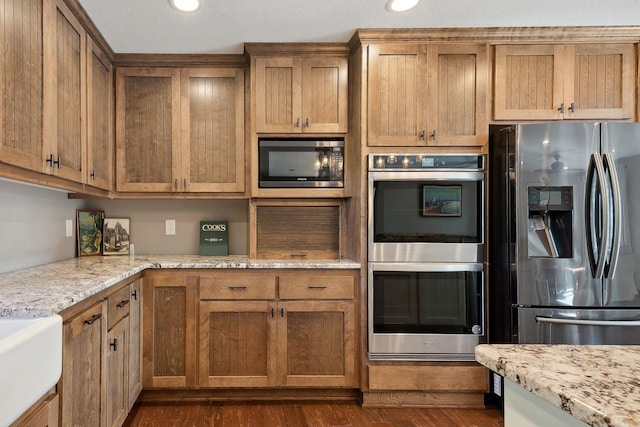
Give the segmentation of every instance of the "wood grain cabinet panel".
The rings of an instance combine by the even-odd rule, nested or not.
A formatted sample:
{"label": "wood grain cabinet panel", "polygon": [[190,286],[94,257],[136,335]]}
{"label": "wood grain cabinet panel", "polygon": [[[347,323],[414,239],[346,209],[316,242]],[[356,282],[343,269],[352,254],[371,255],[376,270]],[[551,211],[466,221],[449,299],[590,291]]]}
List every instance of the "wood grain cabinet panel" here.
{"label": "wood grain cabinet panel", "polygon": [[257,57],[255,63],[256,129],[257,133],[345,133],[347,129],[348,109],[348,61],[347,57],[293,57]]}
{"label": "wood grain cabinet panel", "polygon": [[105,381],[105,374],[103,360],[105,353],[105,346],[107,326],[107,303],[103,301],[89,308],[63,324],[63,366],[60,391],[61,407],[61,426],[90,425],[96,426],[104,424],[103,418],[105,409],[106,396],[103,392]]}
{"label": "wood grain cabinet panel", "polygon": [[0,47],[2,51],[0,58],[1,91],[0,106],[0,161],[34,171],[41,172],[45,169],[42,132],[43,102],[43,5],[42,0],[1,0],[0,26],[3,30],[0,34]]}
{"label": "wood grain cabinet panel", "polygon": [[129,313],[129,324],[130,328],[129,339],[129,350],[128,373],[127,377],[128,383],[128,411],[130,411],[142,390],[143,379],[142,368],[143,357],[142,336],[142,302],[143,298],[142,289],[142,279],[138,279],[131,283],[129,290],[131,295]]}
{"label": "wood grain cabinet panel", "polygon": [[634,44],[584,44],[580,45],[497,45],[495,50],[494,118],[498,120],[506,119],[523,120],[602,119],[634,119],[635,49]]}
{"label": "wood grain cabinet panel", "polygon": [[196,192],[244,192],[244,69],[181,69],[182,127],[181,148],[182,162],[182,179],[183,191]]}
{"label": "wood grain cabinet panel", "polygon": [[487,83],[487,46],[479,44],[450,44],[434,45],[412,44],[374,44],[369,46],[368,65],[368,146],[483,146],[487,139],[486,97]]}
{"label": "wood grain cabinet panel", "polygon": [[116,174],[118,191],[131,191],[172,192],[178,188],[178,170],[180,163],[179,138],[180,132],[179,99],[179,69],[163,68],[116,68]]}
{"label": "wood grain cabinet panel", "polygon": [[275,303],[267,301],[246,301],[242,302],[218,301],[200,301],[199,346],[199,385],[206,387],[265,387],[275,385],[275,354],[276,350]]}
{"label": "wood grain cabinet panel", "polygon": [[44,4],[44,22],[46,23],[44,35],[44,68],[46,72],[44,78],[43,130],[45,153],[51,174],[80,183],[84,182],[83,172],[86,166],[85,154],[86,150],[86,53],[87,33],[63,0],[46,0]]}
{"label": "wood grain cabinet panel", "polygon": [[153,68],[119,67],[116,71],[116,145],[117,149],[116,170],[118,191],[157,192],[219,192],[240,193],[244,191],[244,69],[188,68]]}
{"label": "wood grain cabinet panel", "polygon": [[85,183],[106,190],[112,190],[114,182],[113,175],[114,125],[113,68],[111,62],[90,36],[87,40],[87,165],[85,169]]}
{"label": "wood grain cabinet panel", "polygon": [[196,276],[178,275],[155,275],[145,278],[143,286],[143,321],[144,325],[143,362],[144,388],[171,387],[186,388],[195,386],[196,346],[196,293],[197,280]]}

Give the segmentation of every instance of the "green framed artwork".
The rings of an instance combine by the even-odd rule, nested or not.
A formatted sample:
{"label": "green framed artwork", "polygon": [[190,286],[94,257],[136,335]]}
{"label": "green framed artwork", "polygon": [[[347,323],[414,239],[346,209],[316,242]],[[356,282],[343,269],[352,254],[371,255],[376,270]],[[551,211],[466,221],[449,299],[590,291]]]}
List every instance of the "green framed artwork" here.
{"label": "green framed artwork", "polygon": [[102,254],[103,233],[104,211],[96,210],[77,210],[77,216],[76,220],[77,226],[77,253],[79,257],[86,256],[98,256]]}

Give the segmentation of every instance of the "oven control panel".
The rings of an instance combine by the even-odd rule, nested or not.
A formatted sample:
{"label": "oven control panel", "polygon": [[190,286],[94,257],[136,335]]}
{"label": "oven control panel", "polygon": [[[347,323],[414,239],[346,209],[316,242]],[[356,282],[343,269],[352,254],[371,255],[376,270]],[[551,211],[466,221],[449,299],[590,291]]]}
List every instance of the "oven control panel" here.
{"label": "oven control panel", "polygon": [[373,171],[378,170],[484,170],[484,156],[480,155],[434,155],[412,154],[369,154],[369,170]]}

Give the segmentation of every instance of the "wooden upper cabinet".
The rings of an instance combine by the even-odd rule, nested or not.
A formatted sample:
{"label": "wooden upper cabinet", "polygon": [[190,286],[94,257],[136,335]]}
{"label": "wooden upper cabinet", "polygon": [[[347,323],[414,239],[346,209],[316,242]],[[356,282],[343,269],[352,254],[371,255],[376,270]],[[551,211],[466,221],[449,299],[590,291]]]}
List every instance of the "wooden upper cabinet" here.
{"label": "wooden upper cabinet", "polygon": [[178,190],[181,184],[179,180],[180,152],[179,140],[180,136],[180,70],[176,68],[131,68],[116,68],[116,175],[118,191],[162,192],[170,192]]}
{"label": "wooden upper cabinet", "polygon": [[85,182],[90,185],[107,190],[113,187],[113,151],[114,146],[113,117],[114,106],[113,89],[113,69],[110,60],[89,36],[87,40],[87,104],[88,108],[87,121],[87,165],[85,173]]}
{"label": "wooden upper cabinet", "polygon": [[116,70],[116,170],[118,191],[159,192],[244,192],[244,68],[145,68],[123,67]]}
{"label": "wooden upper cabinet", "polygon": [[244,69],[181,69],[181,119],[182,133],[181,137],[182,177],[183,191],[224,192],[244,192]]}
{"label": "wooden upper cabinet", "polygon": [[485,145],[487,121],[486,117],[487,49],[485,45],[464,45],[452,44],[432,45],[410,44],[383,44],[369,46],[368,119],[368,146],[472,146]]}
{"label": "wooden upper cabinet", "polygon": [[443,45],[429,46],[427,63],[429,70],[428,96],[429,102],[427,128],[428,145],[477,146],[484,146],[488,139],[487,95],[488,66],[486,45]]}
{"label": "wooden upper cabinet", "polygon": [[368,145],[393,146],[414,145],[421,140],[421,135],[426,134],[426,47],[419,45],[393,45],[369,45],[368,119]]}
{"label": "wooden upper cabinet", "polygon": [[346,133],[348,116],[347,104],[348,92],[348,57],[319,56],[315,57],[258,57],[255,62],[256,132],[261,133]]}
{"label": "wooden upper cabinet", "polygon": [[86,137],[85,127],[86,119],[86,43],[87,33],[63,0],[45,0],[43,4],[44,20],[47,24],[44,28],[44,74],[43,117],[44,154],[51,174],[80,183],[84,182],[83,171],[85,167]]}
{"label": "wooden upper cabinet", "polygon": [[1,91],[0,106],[0,161],[39,172],[44,170],[44,158],[42,133],[43,57],[43,17],[42,0],[0,0],[0,27],[0,47],[2,51],[0,58]]}
{"label": "wooden upper cabinet", "polygon": [[495,49],[494,115],[494,119],[533,120],[589,119],[633,119],[635,94],[635,48],[633,44],[585,44],[581,45],[498,45]]}

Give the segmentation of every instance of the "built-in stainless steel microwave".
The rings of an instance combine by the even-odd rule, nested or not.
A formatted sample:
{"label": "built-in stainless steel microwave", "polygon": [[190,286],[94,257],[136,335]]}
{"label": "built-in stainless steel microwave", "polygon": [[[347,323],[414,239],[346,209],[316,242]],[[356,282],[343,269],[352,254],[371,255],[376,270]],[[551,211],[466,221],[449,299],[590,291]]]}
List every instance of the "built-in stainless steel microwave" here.
{"label": "built-in stainless steel microwave", "polygon": [[344,139],[260,139],[258,143],[259,147],[259,187],[266,188],[335,187],[344,187]]}

